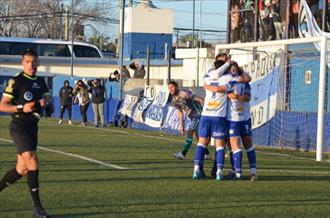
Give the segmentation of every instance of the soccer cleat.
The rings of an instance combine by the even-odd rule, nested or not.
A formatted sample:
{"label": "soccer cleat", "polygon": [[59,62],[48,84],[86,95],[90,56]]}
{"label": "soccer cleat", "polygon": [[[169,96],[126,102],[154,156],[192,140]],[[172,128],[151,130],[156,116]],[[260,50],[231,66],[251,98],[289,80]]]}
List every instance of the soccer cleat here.
{"label": "soccer cleat", "polygon": [[206,173],[205,175],[204,169],[201,169],[200,172],[200,178],[203,179],[207,178]]}
{"label": "soccer cleat", "polygon": [[233,176],[231,180],[237,181],[242,179],[242,177],[241,173],[233,173]]}
{"label": "soccer cleat", "polygon": [[94,124],[96,125],[93,127],[98,128],[98,124]]}
{"label": "soccer cleat", "polygon": [[72,121],[70,120],[68,120],[68,124],[71,125],[72,125]]}
{"label": "soccer cleat", "polygon": [[59,124],[63,124],[61,123],[63,122],[61,118],[58,123]]}
{"label": "soccer cleat", "polygon": [[216,175],[216,181],[222,181],[223,179],[224,178],[222,173],[221,172],[217,172]]}
{"label": "soccer cleat", "polygon": [[250,181],[256,181],[257,179],[257,175],[255,174],[251,174],[250,179]]}
{"label": "soccer cleat", "polygon": [[201,178],[201,174],[200,171],[198,171],[194,170],[193,175],[193,180],[199,180]]}
{"label": "soccer cleat", "polygon": [[214,164],[210,172],[210,176],[213,178],[216,178],[216,174],[217,170],[216,164],[215,166]]}
{"label": "soccer cleat", "polygon": [[227,180],[235,180],[236,176],[235,172],[231,171],[226,177],[229,179]]}
{"label": "soccer cleat", "polygon": [[81,124],[82,127],[85,127],[86,125],[83,121]]}
{"label": "soccer cleat", "polygon": [[183,152],[177,152],[179,153],[174,153],[173,156],[178,159],[180,160],[184,160],[185,158],[185,156],[181,153]]}
{"label": "soccer cleat", "polygon": [[38,218],[49,218],[49,216],[45,210],[41,207],[36,207],[34,211],[34,216]]}

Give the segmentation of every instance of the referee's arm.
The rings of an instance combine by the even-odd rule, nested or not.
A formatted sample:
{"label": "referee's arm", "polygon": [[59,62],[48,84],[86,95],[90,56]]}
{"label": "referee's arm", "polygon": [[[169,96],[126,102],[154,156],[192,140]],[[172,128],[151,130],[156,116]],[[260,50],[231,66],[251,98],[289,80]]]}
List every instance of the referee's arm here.
{"label": "referee's arm", "polygon": [[[12,97],[9,95],[3,95],[3,96],[0,103],[0,112],[15,113],[20,111],[21,110],[25,113],[28,113],[33,112],[34,107],[35,103],[34,102],[30,102],[23,105],[13,105],[12,102]],[[21,106],[21,109],[20,108]]]}

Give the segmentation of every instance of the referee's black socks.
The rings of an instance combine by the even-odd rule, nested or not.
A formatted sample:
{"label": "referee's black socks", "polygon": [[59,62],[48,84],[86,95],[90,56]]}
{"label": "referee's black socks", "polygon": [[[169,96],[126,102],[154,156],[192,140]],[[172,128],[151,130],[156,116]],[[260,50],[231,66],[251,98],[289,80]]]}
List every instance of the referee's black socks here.
{"label": "referee's black socks", "polygon": [[18,180],[23,176],[17,173],[19,172],[16,171],[16,167],[8,171],[7,172],[4,176],[0,182],[0,192],[4,189],[12,184]]}
{"label": "referee's black socks", "polygon": [[28,171],[27,176],[27,182],[29,187],[33,202],[35,207],[42,207],[41,204],[39,196],[39,184],[38,179],[39,171],[37,170],[33,171]]}

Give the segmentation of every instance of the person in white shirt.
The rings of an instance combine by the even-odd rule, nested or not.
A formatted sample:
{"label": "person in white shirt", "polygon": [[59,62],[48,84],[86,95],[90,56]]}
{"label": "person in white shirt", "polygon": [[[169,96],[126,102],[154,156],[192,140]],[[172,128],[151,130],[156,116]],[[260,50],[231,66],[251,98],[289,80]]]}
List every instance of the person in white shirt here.
{"label": "person in white shirt", "polygon": [[[254,148],[252,142],[251,120],[250,109],[251,88],[249,83],[238,83],[233,86],[233,91],[228,93],[228,99],[229,97],[227,112],[227,119],[229,126],[229,134],[231,150],[233,165],[235,171],[232,178],[235,179],[240,179],[242,175],[242,151],[240,147],[240,143],[242,138],[243,145],[247,152],[247,156],[249,161],[250,167],[251,180],[253,181],[257,179],[256,170],[256,157]],[[237,63],[233,63],[230,68],[231,75],[236,78],[244,73]]]}
{"label": "person in white shirt", "polygon": [[204,105],[200,121],[199,132],[198,130],[199,139],[195,153],[194,164],[193,179],[199,179],[202,177],[201,172],[203,172],[203,163],[205,150],[211,137],[215,138],[215,142],[217,153],[216,157],[217,161],[218,168],[217,175],[217,180],[223,180],[223,174],[222,170],[224,161],[224,154],[225,140],[227,132],[227,123],[226,119],[227,103],[227,92],[231,90],[232,84],[228,83],[230,82],[231,75],[227,75],[217,78],[216,74],[220,75],[224,73],[230,64],[223,61],[216,61],[214,64],[215,68],[208,71],[204,78],[205,86],[214,88],[214,90],[205,89],[206,95],[204,101]]}

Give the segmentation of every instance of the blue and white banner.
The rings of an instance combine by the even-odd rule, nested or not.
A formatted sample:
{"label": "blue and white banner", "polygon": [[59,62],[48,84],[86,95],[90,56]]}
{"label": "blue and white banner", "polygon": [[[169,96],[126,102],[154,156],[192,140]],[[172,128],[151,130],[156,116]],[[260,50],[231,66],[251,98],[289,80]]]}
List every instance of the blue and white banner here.
{"label": "blue and white banner", "polygon": [[134,111],[133,120],[137,122],[143,123],[144,122],[143,115],[143,114],[148,107],[151,103],[151,102],[148,98],[144,97],[137,103],[137,104]]}
{"label": "blue and white banner", "polygon": [[[178,109],[172,106],[169,106],[167,110],[167,114],[162,128],[165,129],[169,129],[174,130],[178,132],[179,132],[179,126],[180,122],[179,120]],[[185,112],[183,112],[184,114],[183,116],[185,128],[187,130],[191,121],[189,117],[187,116]]]}
{"label": "blue and white banner", "polygon": [[[329,37],[330,39],[330,33],[322,31],[318,25],[306,1],[305,0],[301,0],[300,4],[299,13],[299,19],[298,17],[299,23],[299,33],[300,37],[304,38],[311,37],[327,36],[328,40],[327,41],[327,46],[328,66],[330,66],[330,42]],[[315,47],[316,46],[319,51],[320,47],[318,43],[315,43]]]}
{"label": "blue and white banner", "polygon": [[251,82],[251,98],[250,102],[251,108],[251,113],[252,129],[258,128],[269,121],[269,120],[275,116],[277,96],[277,92],[279,72],[279,65],[276,65],[272,70],[268,71],[268,73],[264,76],[258,80]]}
{"label": "blue and white banner", "polygon": [[8,80],[12,77],[10,76],[0,76],[0,97],[1,97],[7,85]]}
{"label": "blue and white banner", "polygon": [[152,127],[159,128],[162,126],[162,123],[164,115],[164,109],[168,99],[169,95],[169,93],[167,87],[163,86],[157,86],[155,87],[156,95],[153,101],[153,102],[147,111],[145,123],[150,126]]}
{"label": "blue and white banner", "polygon": [[179,123],[180,125],[178,111],[175,107],[169,105],[167,114],[163,127],[164,129],[168,129],[179,130]]}
{"label": "blue and white banner", "polygon": [[125,99],[121,108],[119,112],[124,115],[126,114],[128,117],[132,118],[134,109],[136,104],[138,100],[138,97],[136,96],[130,95],[126,95],[124,99]]}

